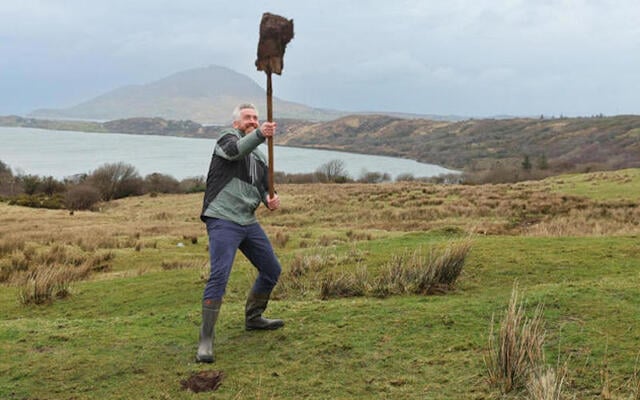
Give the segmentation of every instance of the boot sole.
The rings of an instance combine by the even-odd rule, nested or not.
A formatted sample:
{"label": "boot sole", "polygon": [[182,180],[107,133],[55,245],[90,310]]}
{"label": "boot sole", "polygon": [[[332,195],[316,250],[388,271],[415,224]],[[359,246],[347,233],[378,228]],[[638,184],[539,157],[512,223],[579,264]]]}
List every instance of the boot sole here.
{"label": "boot sole", "polygon": [[279,325],[272,326],[258,327],[254,327],[246,326],[245,329],[246,331],[265,330],[276,330],[281,328],[285,325],[283,324]]}
{"label": "boot sole", "polygon": [[197,363],[213,363],[215,358],[206,356],[201,357],[197,355],[196,356],[195,358]]}

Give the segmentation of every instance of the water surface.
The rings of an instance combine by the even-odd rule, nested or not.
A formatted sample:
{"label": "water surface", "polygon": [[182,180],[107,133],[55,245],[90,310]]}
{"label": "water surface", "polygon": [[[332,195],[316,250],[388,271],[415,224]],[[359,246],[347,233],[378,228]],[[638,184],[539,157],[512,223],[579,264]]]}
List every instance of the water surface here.
{"label": "water surface", "polygon": [[[89,173],[105,163],[125,162],[134,166],[142,176],[156,172],[170,175],[178,179],[206,175],[215,141],[211,139],[200,139],[165,136],[96,133],[0,127],[0,160],[11,167],[15,174],[31,174],[59,179],[81,173]],[[395,157],[376,156],[342,152],[275,146],[274,150],[275,170],[290,173],[311,173],[331,160],[342,160],[350,178],[358,179],[366,172],[388,173],[394,180],[399,174],[411,174],[416,177],[430,177],[455,172],[438,166]],[[259,147],[266,154],[266,144]]]}

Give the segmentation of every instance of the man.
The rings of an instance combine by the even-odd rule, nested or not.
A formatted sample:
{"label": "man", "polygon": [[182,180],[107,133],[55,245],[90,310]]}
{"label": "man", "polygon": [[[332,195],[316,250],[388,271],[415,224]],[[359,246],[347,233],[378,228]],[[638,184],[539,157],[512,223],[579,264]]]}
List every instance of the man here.
{"label": "man", "polygon": [[277,194],[269,197],[266,158],[257,148],[268,137],[273,137],[276,129],[276,122],[264,122],[259,129],[257,110],[252,104],[242,104],[233,109],[233,129],[225,129],[217,141],[209,168],[201,218],[206,224],[209,238],[210,276],[204,290],[202,308],[202,322],[196,361],[209,363],[214,362],[213,345],[215,327],[237,248],[242,252],[258,271],[258,276],[249,294],[245,307],[245,330],[269,330],[281,328],[285,323],[281,319],[270,320],[262,317],[273,289],[277,282],[282,268],[267,237],[255,217],[255,211],[262,201],[272,211],[280,207],[280,200]]}

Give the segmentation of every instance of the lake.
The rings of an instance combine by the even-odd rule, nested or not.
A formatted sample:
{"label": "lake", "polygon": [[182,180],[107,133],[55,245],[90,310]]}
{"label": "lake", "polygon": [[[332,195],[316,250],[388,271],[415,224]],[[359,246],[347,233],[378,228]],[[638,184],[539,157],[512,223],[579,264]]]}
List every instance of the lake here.
{"label": "lake", "polygon": [[[89,173],[104,164],[122,162],[135,166],[142,176],[156,172],[173,176],[178,179],[206,175],[215,141],[211,139],[200,139],[176,137],[111,133],[96,133],[19,128],[0,127],[0,160],[9,166],[15,174],[29,174],[52,177],[59,179],[81,173]],[[367,172],[388,173],[393,179],[402,174],[411,174],[415,177],[430,177],[457,172],[438,166],[400,158],[331,151],[274,146],[274,170],[289,173],[311,173],[327,162],[334,160],[342,160],[345,168],[351,178],[357,179]],[[267,155],[267,145],[260,145],[261,150]]]}

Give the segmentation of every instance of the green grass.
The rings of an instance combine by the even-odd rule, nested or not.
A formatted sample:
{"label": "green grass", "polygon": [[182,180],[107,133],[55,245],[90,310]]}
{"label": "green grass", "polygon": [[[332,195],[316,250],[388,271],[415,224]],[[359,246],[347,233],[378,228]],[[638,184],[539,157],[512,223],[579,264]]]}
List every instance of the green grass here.
{"label": "green grass", "polygon": [[[273,301],[268,314],[283,317],[288,324],[281,332],[249,333],[242,329],[242,306],[250,275],[246,261],[238,258],[218,326],[216,344],[217,362],[211,367],[193,363],[199,318],[199,299],[203,284],[196,270],[151,271],[142,275],[75,283],[72,298],[44,307],[23,307],[16,302],[16,288],[3,288],[1,295],[0,332],[0,398],[77,399],[106,398],[204,398],[181,389],[179,382],[195,371],[212,368],[224,371],[226,378],[214,397],[219,399],[256,398],[401,398],[410,399],[491,398],[497,394],[486,383],[483,360],[491,316],[505,310],[513,282],[517,280],[530,310],[538,303],[544,303],[549,363],[554,363],[555,357],[568,358],[574,374],[571,385],[584,398],[597,398],[600,382],[600,369],[606,357],[617,388],[632,374],[640,329],[637,313],[640,308],[640,249],[637,238],[565,238],[477,237],[457,291],[443,296],[408,296],[383,299],[361,298],[322,301],[313,298]],[[392,251],[445,239],[428,234],[413,233],[389,242],[366,242],[366,260],[382,262]]]}
{"label": "green grass", "polygon": [[[284,294],[270,304],[267,315],[284,318],[287,326],[276,332],[244,332],[243,305],[255,273],[244,256],[237,256],[216,331],[216,364],[203,366],[194,362],[199,323],[204,267],[208,260],[203,226],[193,215],[199,211],[201,196],[189,195],[126,199],[113,203],[101,213],[76,213],[36,210],[0,205],[0,259],[6,267],[13,250],[28,254],[61,243],[71,246],[80,242],[115,254],[110,271],[95,273],[90,280],[71,283],[71,296],[43,306],[24,306],[18,301],[19,288],[8,281],[0,286],[0,399],[374,399],[525,399],[523,392],[502,396],[497,388],[490,386],[484,364],[492,316],[497,324],[506,308],[514,282],[518,283],[529,316],[540,303],[544,306],[547,364],[568,363],[568,377],[564,388],[571,399],[600,399],[603,386],[600,372],[608,370],[614,399],[630,399],[640,339],[640,244],[634,220],[600,212],[599,206],[577,200],[571,204],[594,211],[583,218],[604,223],[618,217],[614,231],[630,233],[603,236],[596,229],[571,236],[533,236],[500,226],[495,235],[472,234],[472,247],[455,290],[444,295],[426,296],[357,297],[320,301],[317,288],[303,293]],[[488,202],[496,201],[495,218],[511,215],[507,211],[527,205],[527,210],[543,200],[560,210],[548,212],[539,206],[540,220],[531,224],[550,223],[573,224],[577,215],[561,210],[563,195],[591,196],[599,201],[619,202],[624,193],[638,193],[640,170],[626,170],[603,174],[571,175],[523,185],[474,187],[387,185],[312,186],[320,198],[333,200],[324,206],[308,196],[310,188],[293,186],[281,190],[289,207],[275,213],[261,212],[260,217],[271,237],[280,232],[290,237],[276,250],[284,268],[283,285],[288,267],[297,257],[308,256],[327,259],[330,272],[351,271],[364,265],[373,275],[394,257],[421,249],[426,255],[430,248],[468,237],[483,220],[481,209],[494,210]],[[226,376],[217,392],[196,394],[181,389],[180,381],[201,370],[222,370]],[[445,209],[446,205],[410,205],[431,194],[458,196],[460,206]],[[380,211],[385,207],[407,213],[407,219],[397,220]],[[536,194],[547,192],[551,186],[560,196],[541,200]],[[109,248],[116,236],[128,244]],[[199,235],[196,245],[182,238]],[[164,270],[162,263],[179,267]],[[435,219],[418,220],[425,214]],[[136,251],[136,242],[145,244]]]}
{"label": "green grass", "polygon": [[622,199],[637,200],[640,196],[640,169],[636,168],[611,172],[600,172],[585,174],[565,175],[551,179],[554,190],[558,192],[600,200],[615,199]]}

